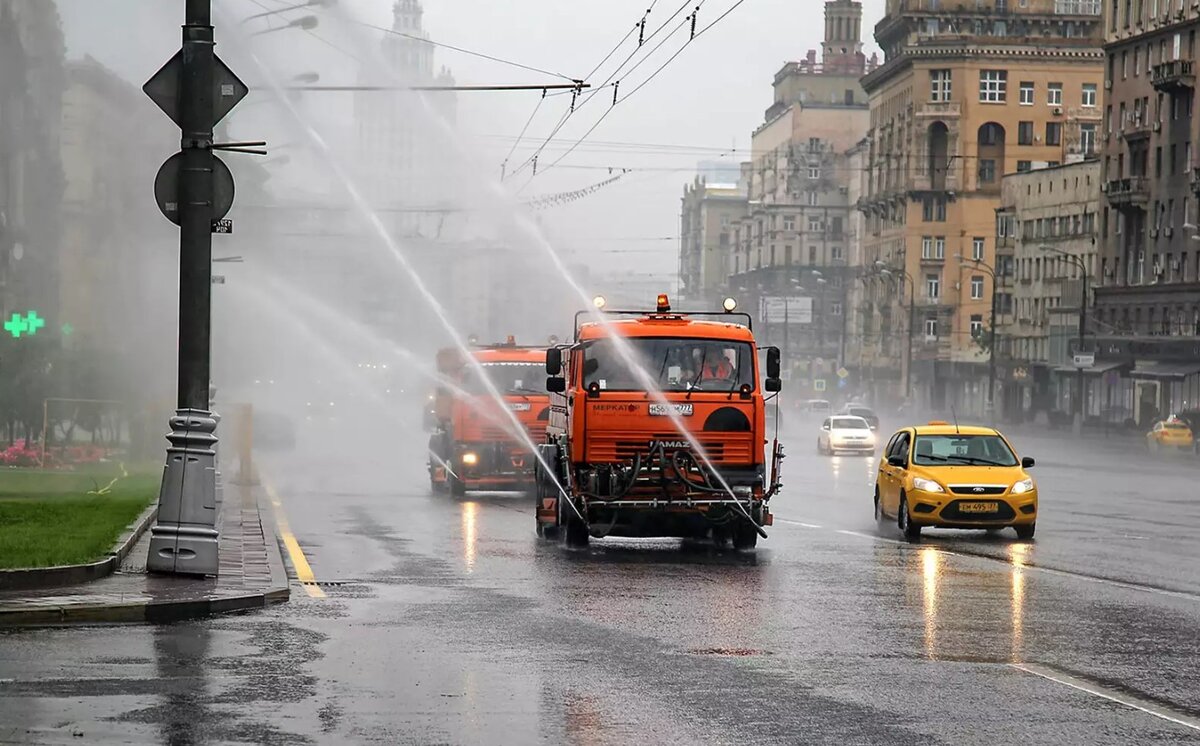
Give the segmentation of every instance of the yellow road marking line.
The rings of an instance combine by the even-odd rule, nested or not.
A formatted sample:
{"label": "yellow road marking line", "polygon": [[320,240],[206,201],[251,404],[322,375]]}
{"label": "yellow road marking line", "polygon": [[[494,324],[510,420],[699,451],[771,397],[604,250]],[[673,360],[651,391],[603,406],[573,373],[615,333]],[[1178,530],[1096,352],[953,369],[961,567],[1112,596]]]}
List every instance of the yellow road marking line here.
{"label": "yellow road marking line", "polygon": [[272,485],[264,479],[262,484],[272,504],[280,534],[298,579],[308,596],[312,598],[325,598],[326,594],[316,583],[311,567],[288,523],[278,494]]}

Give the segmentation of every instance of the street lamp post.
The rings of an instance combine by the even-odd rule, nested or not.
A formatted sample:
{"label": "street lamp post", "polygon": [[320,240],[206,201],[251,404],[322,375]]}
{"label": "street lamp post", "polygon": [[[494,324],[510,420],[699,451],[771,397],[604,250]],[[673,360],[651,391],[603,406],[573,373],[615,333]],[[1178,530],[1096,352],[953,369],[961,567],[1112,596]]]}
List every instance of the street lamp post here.
{"label": "street lamp post", "polygon": [[994,422],[995,414],[995,384],[996,336],[998,289],[997,276],[993,267],[978,259],[967,259],[961,253],[955,257],[960,263],[968,262],[976,268],[986,272],[993,281],[991,297],[989,343],[988,383],[985,404],[988,415]]}
{"label": "street lamp post", "polygon": [[883,261],[877,260],[876,265],[881,275],[893,279],[897,278],[903,292],[903,281],[907,280],[909,287],[909,314],[907,336],[907,345],[906,362],[904,370],[904,387],[906,400],[910,400],[912,395],[912,377],[911,372],[913,357],[913,343],[915,324],[915,282],[910,273],[903,269],[892,269]]}
{"label": "street lamp post", "polygon": [[[1087,320],[1087,311],[1089,278],[1086,263],[1077,255],[1048,246],[1042,245],[1040,249],[1047,252],[1057,254],[1065,257],[1081,270],[1081,291],[1078,329],[1077,352],[1083,351]],[[1077,366],[1077,397],[1073,427],[1074,432],[1078,434],[1082,428],[1084,401],[1085,397],[1084,388],[1084,376],[1083,367]]]}

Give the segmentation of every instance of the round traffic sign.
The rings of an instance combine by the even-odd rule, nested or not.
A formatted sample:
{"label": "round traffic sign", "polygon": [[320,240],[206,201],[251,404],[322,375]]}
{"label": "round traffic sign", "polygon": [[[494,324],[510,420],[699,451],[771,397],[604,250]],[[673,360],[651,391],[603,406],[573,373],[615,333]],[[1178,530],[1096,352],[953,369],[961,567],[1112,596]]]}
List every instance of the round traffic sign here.
{"label": "round traffic sign", "polygon": [[[154,193],[156,202],[163,215],[174,224],[180,225],[178,206],[180,173],[182,169],[183,153],[176,153],[164,162],[155,178]],[[234,199],[235,189],[233,176],[226,164],[214,155],[213,160],[213,205],[212,220],[219,220],[225,217],[231,209]]]}

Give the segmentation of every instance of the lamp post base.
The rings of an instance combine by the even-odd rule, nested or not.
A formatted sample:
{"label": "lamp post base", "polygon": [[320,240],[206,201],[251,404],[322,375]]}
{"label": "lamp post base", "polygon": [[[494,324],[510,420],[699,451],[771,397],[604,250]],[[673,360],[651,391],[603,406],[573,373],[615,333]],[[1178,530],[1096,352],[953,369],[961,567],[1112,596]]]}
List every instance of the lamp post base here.
{"label": "lamp post base", "polygon": [[147,567],[150,572],[200,576],[216,576],[218,569],[218,532],[216,528],[216,421],[209,411],[180,408],[170,420],[171,430],[167,437],[170,442],[160,492],[157,522],[152,528]]}

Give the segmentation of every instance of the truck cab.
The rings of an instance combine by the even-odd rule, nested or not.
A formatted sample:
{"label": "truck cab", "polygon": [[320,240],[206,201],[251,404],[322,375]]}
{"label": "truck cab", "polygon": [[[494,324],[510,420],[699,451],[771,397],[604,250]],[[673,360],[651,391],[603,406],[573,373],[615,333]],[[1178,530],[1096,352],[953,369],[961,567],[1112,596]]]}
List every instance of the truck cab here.
{"label": "truck cab", "polygon": [[445,383],[437,389],[432,410],[434,423],[429,444],[429,473],[433,491],[461,495],[470,490],[529,490],[532,486],[535,460],[531,447],[544,442],[549,412],[549,397],[544,385],[545,347],[519,347],[511,336],[506,343],[477,347],[472,350],[468,360],[457,348],[438,352],[438,369]]}
{"label": "truck cab", "polygon": [[733,314],[734,301],[726,301],[726,314],[672,312],[667,296],[660,296],[654,311],[603,311],[602,321],[576,322],[575,342],[548,350],[546,366],[551,407],[546,439],[537,468],[537,532],[544,537],[562,536],[572,545],[586,544],[589,537],[612,536],[708,538],[743,549],[752,548],[772,520],[767,501],[778,491],[782,449],[776,441],[767,457],[766,399],[780,389],[778,350],[768,349],[764,378],[749,316]]}

